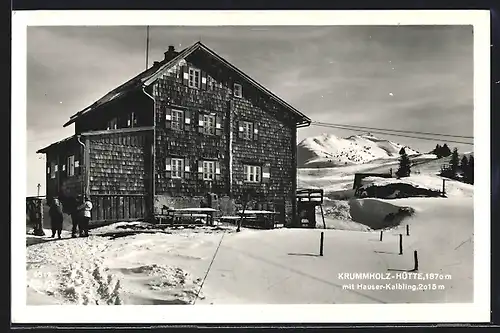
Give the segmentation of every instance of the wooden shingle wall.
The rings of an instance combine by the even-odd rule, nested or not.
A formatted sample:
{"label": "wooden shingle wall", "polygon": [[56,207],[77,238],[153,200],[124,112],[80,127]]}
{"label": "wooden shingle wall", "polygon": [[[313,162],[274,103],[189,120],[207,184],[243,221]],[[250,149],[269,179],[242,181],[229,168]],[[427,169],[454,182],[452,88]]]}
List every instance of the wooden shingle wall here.
{"label": "wooden shingle wall", "polygon": [[[157,175],[156,194],[161,195],[189,197],[202,196],[209,192],[222,195],[228,192],[228,177],[227,166],[224,162],[227,155],[227,139],[222,129],[228,107],[228,91],[222,88],[211,90],[196,89],[190,88],[183,84],[180,79],[181,74],[178,70],[159,79],[155,86],[154,93],[156,101],[156,164]],[[199,160],[212,160],[217,162],[220,172],[212,182],[201,180],[198,171],[198,164]],[[182,179],[172,179],[166,169],[167,158],[180,158],[184,159],[185,166],[189,166],[189,172],[184,172]],[[213,134],[204,134],[199,122],[203,114],[213,115],[220,128],[215,130]],[[172,129],[166,116],[171,114],[173,108],[183,111],[182,129]],[[189,119],[188,124],[185,118]]]}
{"label": "wooden shingle wall", "polygon": [[97,136],[89,136],[90,148],[89,154],[90,160],[90,181],[89,188],[91,194],[145,194],[149,188],[148,185],[149,179],[148,160],[150,157],[150,143],[149,134],[142,132],[133,132],[135,133],[108,134]]}
{"label": "wooden shingle wall", "polygon": [[[256,201],[274,203],[276,208],[282,210],[286,207],[287,213],[291,215],[295,169],[296,129],[294,120],[283,108],[250,85],[210,60],[195,54],[190,58],[185,66],[166,74],[157,81],[153,91],[156,101],[156,169],[158,173],[156,180],[156,194],[175,197],[187,197],[202,196],[209,192],[215,193],[220,196],[231,195],[237,202],[241,202],[242,193],[247,189],[252,189],[256,194]],[[220,177],[213,182],[200,180],[196,171],[199,159],[217,159],[220,163]],[[248,183],[244,181],[243,164],[258,164],[270,174],[270,178],[262,183]],[[185,159],[189,165],[191,172],[185,172],[183,179],[172,179],[166,166],[168,157],[177,157]],[[198,125],[199,114],[210,113],[215,115],[220,123],[220,132],[213,135],[204,134]],[[187,87],[185,72],[190,65],[201,69],[202,85],[199,89]],[[182,110],[190,120],[181,130],[172,129],[170,124],[172,109]],[[253,122],[258,131],[250,141],[239,138],[239,125],[242,120]],[[232,88],[234,83],[243,84],[243,98],[233,96]],[[229,163],[229,132],[231,128],[232,134],[232,164]],[[230,186],[229,168],[232,168],[232,181]]]}

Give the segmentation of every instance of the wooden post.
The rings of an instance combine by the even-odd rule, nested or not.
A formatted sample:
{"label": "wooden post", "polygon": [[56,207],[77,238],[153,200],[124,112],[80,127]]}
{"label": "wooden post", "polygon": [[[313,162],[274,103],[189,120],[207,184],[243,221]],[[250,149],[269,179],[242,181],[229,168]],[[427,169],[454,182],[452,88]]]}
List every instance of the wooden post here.
{"label": "wooden post", "polygon": [[443,179],[442,180],[442,194],[444,197],[446,193],[445,190],[445,181],[447,180]]}
{"label": "wooden post", "polygon": [[406,235],[409,236],[410,235],[409,232],[409,226],[407,223],[406,228]]}
{"label": "wooden post", "polygon": [[418,271],[419,267],[418,258],[417,250],[415,250],[414,253],[414,269],[412,270],[417,271]]}
{"label": "wooden post", "polygon": [[399,255],[402,255],[403,253],[403,243],[402,245],[403,240],[402,242],[403,237],[402,236],[404,235],[400,234],[399,235]]}
{"label": "wooden post", "polygon": [[383,230],[381,230],[380,233],[380,240],[382,243],[383,239]]}
{"label": "wooden post", "polygon": [[320,203],[320,208],[323,222],[324,228],[324,229],[328,229],[326,227],[326,222],[325,222],[323,209],[321,204]]}
{"label": "wooden post", "polygon": [[321,232],[320,243],[320,256],[323,256],[323,252],[324,240],[324,232]]}

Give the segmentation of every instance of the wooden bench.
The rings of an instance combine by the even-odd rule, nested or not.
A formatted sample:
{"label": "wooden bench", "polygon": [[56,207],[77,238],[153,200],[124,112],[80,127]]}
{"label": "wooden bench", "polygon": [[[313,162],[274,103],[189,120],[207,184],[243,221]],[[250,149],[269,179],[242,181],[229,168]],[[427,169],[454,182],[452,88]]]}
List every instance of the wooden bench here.
{"label": "wooden bench", "polygon": [[188,217],[192,220],[198,218],[206,218],[206,224],[212,226],[214,221],[213,217],[216,210],[212,208],[198,208],[187,208],[179,209],[163,208],[161,214],[157,215],[159,222],[161,225],[164,218],[168,222],[173,226],[180,223],[182,219]]}
{"label": "wooden bench", "polygon": [[221,221],[231,221],[236,225],[241,218],[241,214],[243,214],[242,226],[247,227],[265,229],[274,229],[276,225],[275,215],[280,214],[277,212],[261,210],[247,210],[243,211],[238,211],[239,216],[227,216],[221,217]]}

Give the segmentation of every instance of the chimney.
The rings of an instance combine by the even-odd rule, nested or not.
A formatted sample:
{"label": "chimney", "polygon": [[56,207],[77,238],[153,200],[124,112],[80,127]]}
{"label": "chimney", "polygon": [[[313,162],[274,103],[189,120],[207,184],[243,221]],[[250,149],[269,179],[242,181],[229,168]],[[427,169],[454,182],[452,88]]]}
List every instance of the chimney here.
{"label": "chimney", "polygon": [[178,55],[178,52],[175,51],[175,47],[172,45],[171,44],[168,48],[168,49],[164,54],[165,57],[164,58],[165,61],[169,61],[173,59],[174,57]]}

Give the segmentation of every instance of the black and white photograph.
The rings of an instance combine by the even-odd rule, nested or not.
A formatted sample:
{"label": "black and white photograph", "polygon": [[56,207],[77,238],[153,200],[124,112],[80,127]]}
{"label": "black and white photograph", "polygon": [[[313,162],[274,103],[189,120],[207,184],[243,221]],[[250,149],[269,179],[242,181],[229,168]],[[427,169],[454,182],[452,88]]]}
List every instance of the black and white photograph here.
{"label": "black and white photograph", "polygon": [[[161,23],[158,12],[149,22],[145,15],[136,22],[114,16],[115,23],[99,23],[104,14],[88,21],[42,17],[32,25],[24,18],[20,77],[24,75],[17,110],[14,96],[12,113],[22,113],[19,141],[12,140],[26,167],[15,167],[24,188],[18,189],[19,204],[26,197],[26,231],[19,220],[11,230],[24,251],[16,257],[23,275],[12,275],[22,292],[18,302],[44,320],[37,309],[68,305],[103,313],[127,305],[143,306],[141,314],[162,305],[160,314],[175,308],[188,316],[190,305],[207,305],[198,312],[217,312],[218,306],[276,305],[267,322],[284,305],[350,306],[345,319],[368,314],[351,306],[372,306],[385,313],[400,308],[400,320],[423,319],[422,308],[441,309],[451,318],[489,315],[489,142],[489,82],[489,57],[477,50],[489,52],[489,25],[477,28],[484,15],[457,15],[432,23],[421,14],[389,15],[385,21],[373,13],[373,24],[364,23],[354,13],[351,25],[337,12],[330,25],[325,11],[315,22],[313,16],[291,17],[292,24],[273,23],[271,13],[253,20],[235,12],[231,20],[198,12],[211,24],[199,24],[185,16],[186,24]],[[325,308],[324,316],[344,317]],[[237,318],[248,318],[236,308]],[[401,310],[407,305],[419,310]],[[318,318],[320,312],[305,317]]]}

